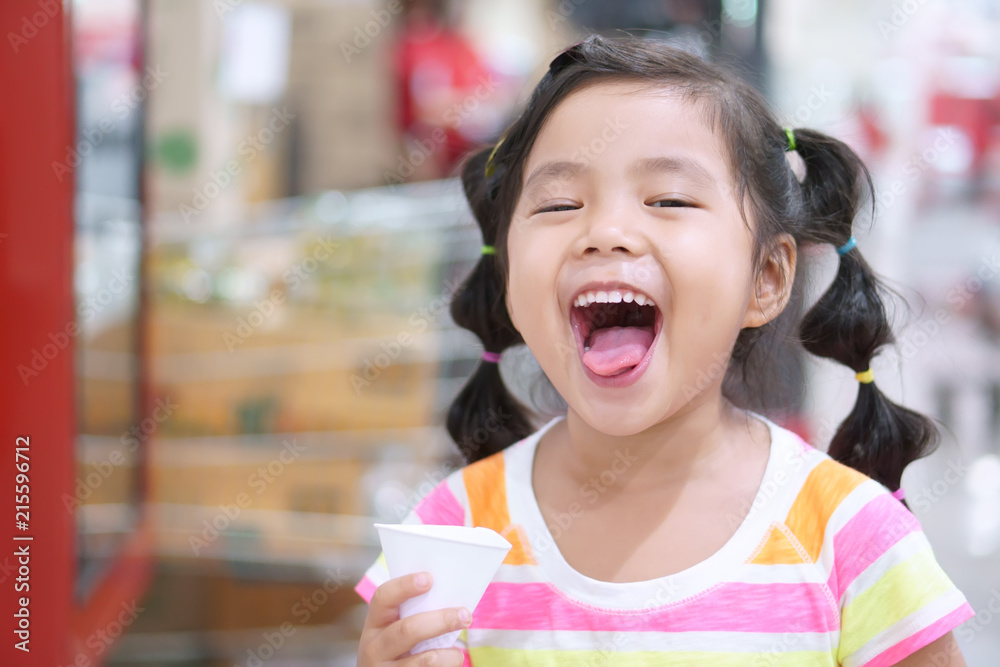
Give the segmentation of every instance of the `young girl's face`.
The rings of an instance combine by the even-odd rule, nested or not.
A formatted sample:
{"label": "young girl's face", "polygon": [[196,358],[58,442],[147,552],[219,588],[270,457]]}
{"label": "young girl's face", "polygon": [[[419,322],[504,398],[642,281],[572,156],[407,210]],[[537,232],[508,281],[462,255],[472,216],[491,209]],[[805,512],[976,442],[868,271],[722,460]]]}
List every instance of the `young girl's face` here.
{"label": "young girl's face", "polygon": [[[736,337],[742,327],[761,325],[781,310],[766,296],[781,287],[767,283],[768,268],[755,280],[752,268],[753,238],[739,211],[724,145],[704,119],[705,111],[665,89],[641,92],[631,83],[596,83],[573,93],[552,112],[537,137],[524,168],[522,192],[513,215],[508,238],[509,275],[507,305],[515,325],[552,383],[575,412],[594,428],[611,435],[634,434],[670,417],[692,401],[717,395]],[[753,298],[756,289],[765,293],[763,302]],[[655,306],[637,305],[650,299]],[[591,293],[598,303],[589,306]]]}

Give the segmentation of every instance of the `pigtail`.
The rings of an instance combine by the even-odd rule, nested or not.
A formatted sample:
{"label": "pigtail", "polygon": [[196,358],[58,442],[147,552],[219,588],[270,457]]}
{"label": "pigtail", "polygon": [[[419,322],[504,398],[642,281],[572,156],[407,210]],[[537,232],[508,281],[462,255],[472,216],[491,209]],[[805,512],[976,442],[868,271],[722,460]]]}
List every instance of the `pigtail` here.
{"label": "pigtail", "polygon": [[[867,371],[872,360],[884,346],[895,342],[883,297],[887,291],[854,244],[852,233],[853,222],[864,198],[874,192],[871,176],[858,156],[843,142],[813,130],[794,130],[796,149],[807,166],[802,188],[808,240],[836,245],[840,259],[837,273],[830,287],[804,316],[800,325],[800,338],[805,349],[815,355],[837,361],[860,373]],[[902,472],[908,464],[933,452],[939,442],[939,433],[930,418],[891,402],[872,381],[860,382],[855,405],[833,436],[828,452],[830,456],[880,482],[892,491],[899,489]]]}
{"label": "pigtail", "polygon": [[[448,430],[468,464],[500,451],[530,434],[533,430],[525,408],[507,389],[501,377],[498,363],[480,360],[479,365],[451,404],[446,421]],[[505,302],[505,286],[498,268],[496,254],[482,254],[476,265],[454,295],[450,307],[451,315],[456,324],[475,333],[483,343],[484,351],[497,354],[523,341],[510,319]],[[484,245],[491,246],[496,242],[498,222],[490,193],[499,174],[487,178],[485,168],[491,149],[485,149],[470,156],[462,170],[462,183],[473,214],[481,228]]]}

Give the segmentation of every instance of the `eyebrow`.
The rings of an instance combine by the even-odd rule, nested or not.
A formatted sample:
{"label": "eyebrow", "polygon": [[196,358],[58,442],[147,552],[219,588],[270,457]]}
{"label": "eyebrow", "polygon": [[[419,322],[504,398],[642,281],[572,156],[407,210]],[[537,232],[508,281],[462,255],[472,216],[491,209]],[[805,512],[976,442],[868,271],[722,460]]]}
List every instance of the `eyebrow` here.
{"label": "eyebrow", "polygon": [[[697,184],[709,188],[718,188],[718,181],[707,169],[694,159],[680,156],[661,156],[663,157],[645,158],[634,162],[627,171],[630,176],[635,177],[650,173],[674,174],[685,175]],[[551,161],[540,164],[529,176],[523,190],[525,198],[532,198],[549,180],[576,177],[590,168],[586,163],[575,161]]]}
{"label": "eyebrow", "polygon": [[645,173],[654,173],[677,174],[687,176],[697,184],[709,188],[718,188],[718,182],[708,169],[692,158],[677,156],[666,156],[664,157],[646,158],[633,163],[628,172],[630,176],[639,176]]}
{"label": "eyebrow", "polygon": [[530,174],[525,183],[524,190],[524,198],[531,198],[547,182],[554,179],[570,178],[578,175],[589,169],[586,163],[575,161],[549,161],[541,164]]}

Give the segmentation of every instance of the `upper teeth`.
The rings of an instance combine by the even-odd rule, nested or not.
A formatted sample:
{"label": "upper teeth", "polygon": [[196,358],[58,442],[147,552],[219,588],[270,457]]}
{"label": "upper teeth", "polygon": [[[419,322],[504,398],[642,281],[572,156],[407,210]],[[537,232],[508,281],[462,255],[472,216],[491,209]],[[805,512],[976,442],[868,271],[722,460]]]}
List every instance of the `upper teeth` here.
{"label": "upper teeth", "polygon": [[587,306],[594,303],[619,303],[623,301],[627,303],[635,302],[640,305],[644,305],[655,306],[653,300],[646,295],[628,290],[621,290],[613,289],[606,291],[590,291],[579,294],[574,303],[575,306],[580,307]]}

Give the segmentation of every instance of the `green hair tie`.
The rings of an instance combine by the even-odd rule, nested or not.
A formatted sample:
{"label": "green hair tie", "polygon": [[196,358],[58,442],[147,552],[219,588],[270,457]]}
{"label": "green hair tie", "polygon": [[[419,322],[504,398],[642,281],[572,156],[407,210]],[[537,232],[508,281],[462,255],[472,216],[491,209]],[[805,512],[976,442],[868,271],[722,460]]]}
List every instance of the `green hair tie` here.
{"label": "green hair tie", "polygon": [[481,248],[481,254],[486,255],[495,255],[495,249],[493,245],[483,245]]}
{"label": "green hair tie", "polygon": [[787,150],[792,151],[796,151],[796,143],[794,133],[792,127],[785,127],[784,130],[787,138],[788,146]]}

